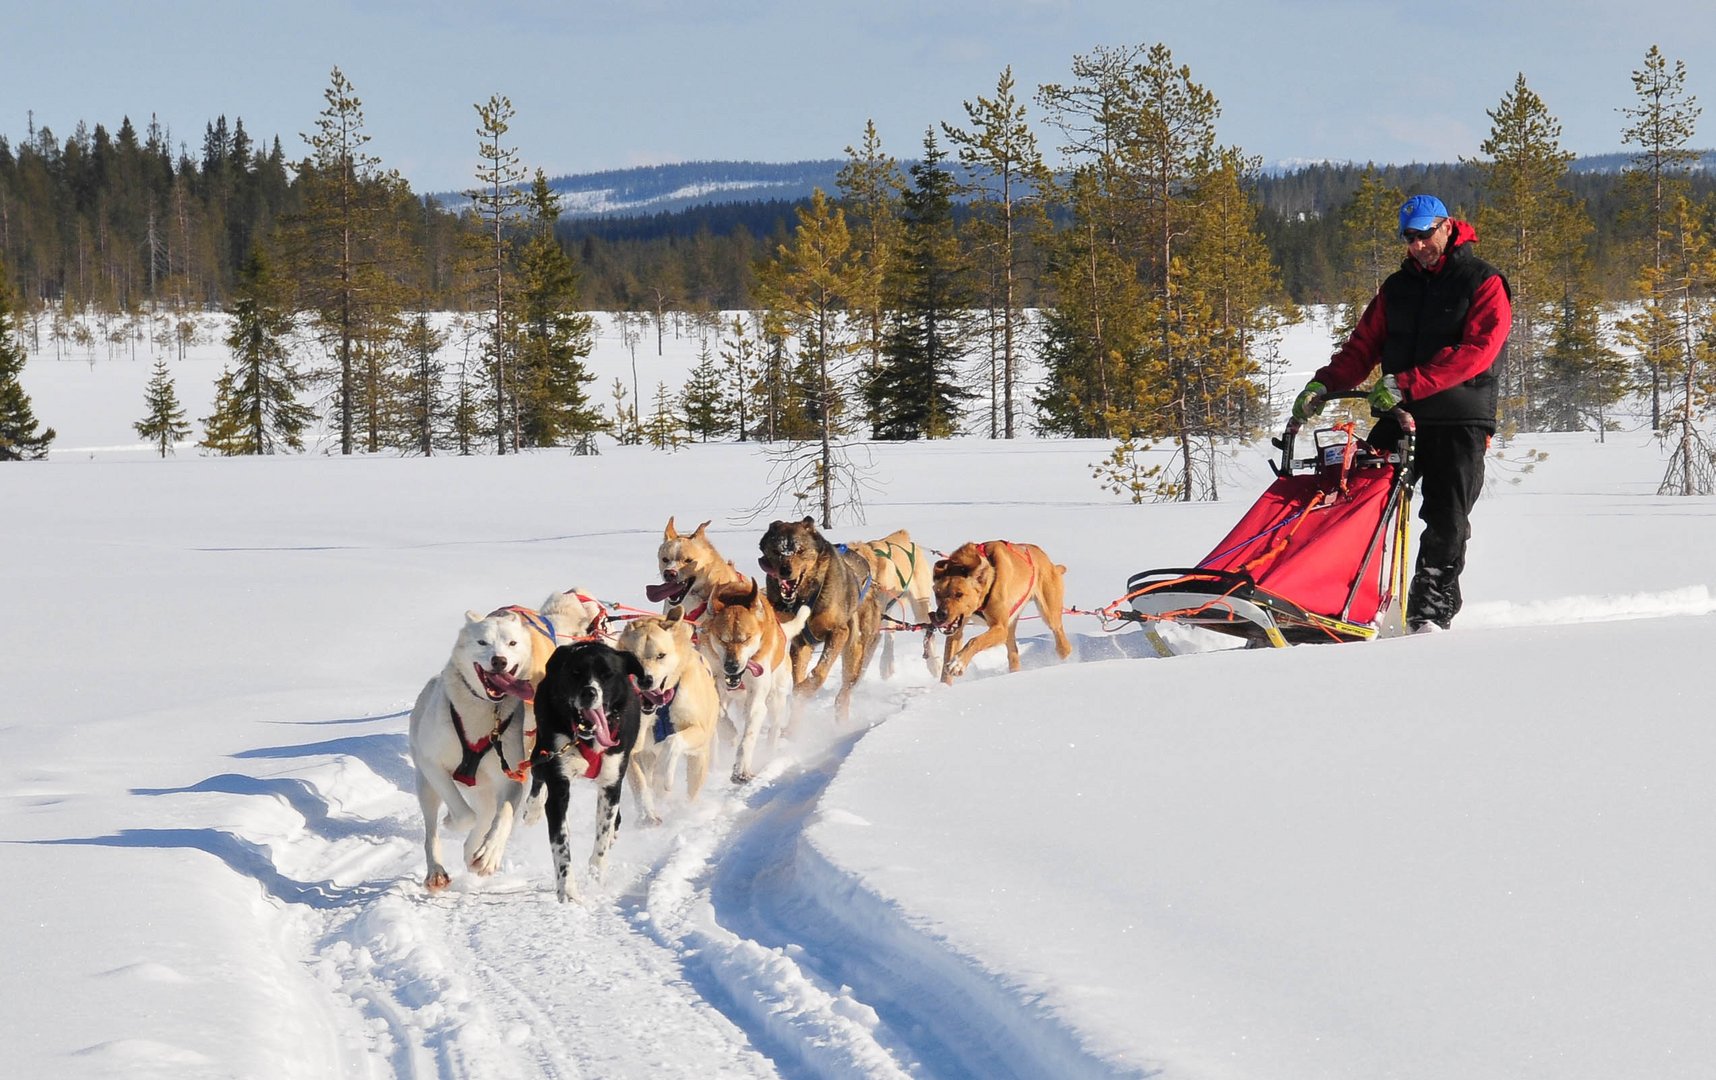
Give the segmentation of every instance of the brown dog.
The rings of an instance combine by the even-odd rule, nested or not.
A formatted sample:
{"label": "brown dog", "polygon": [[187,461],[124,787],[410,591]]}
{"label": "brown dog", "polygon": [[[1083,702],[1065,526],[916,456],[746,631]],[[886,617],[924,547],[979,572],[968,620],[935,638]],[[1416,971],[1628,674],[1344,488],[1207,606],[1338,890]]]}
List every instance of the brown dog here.
{"label": "brown dog", "polygon": [[[934,601],[932,563],[928,551],[914,542],[906,530],[899,529],[880,539],[856,544],[851,547],[868,563],[874,585],[881,593],[884,618],[889,608],[897,604],[902,616],[913,625],[926,625]],[[925,631],[923,655],[932,676],[940,676],[941,659],[933,647],[933,631]],[[893,635],[883,638],[881,673],[884,678],[892,677],[894,669]]]}
{"label": "brown dog", "polygon": [[705,535],[709,521],[703,521],[690,535],[681,534],[675,529],[674,517],[669,517],[657,554],[662,584],[648,586],[645,591],[651,602],[662,602],[665,609],[677,604],[686,608],[686,620],[697,623],[705,612],[709,595],[720,585],[743,582],[747,579],[727,560],[722,557]]}
{"label": "brown dog", "polygon": [[722,585],[711,595],[698,646],[717,680],[717,688],[728,713],[742,720],[731,778],[734,783],[745,783],[754,778],[752,764],[758,736],[766,732],[771,754],[787,720],[793,684],[788,652],[790,640],[798,636],[809,619],[810,607],[800,606],[792,619],[783,623],[756,580],[746,578],[744,584]]}
{"label": "brown dog", "polygon": [[[790,648],[795,690],[794,723],[804,700],[821,688],[836,657],[843,657],[841,688],[835,701],[840,722],[849,720],[851,692],[875,649],[880,633],[881,597],[863,557],[851,551],[840,551],[816,530],[813,517],[798,522],[774,521],[759,543],[769,599],[776,611],[789,618],[804,604],[812,610],[804,630],[792,640]],[[810,664],[812,650],[819,642],[824,648],[813,669]]]}
{"label": "brown dog", "polygon": [[[1039,546],[1001,541],[965,544],[933,566],[936,606],[930,622],[948,635],[941,678],[947,683],[964,672],[974,655],[1005,640],[1010,671],[1020,670],[1016,625],[1024,603],[1031,599],[1053,634],[1059,658],[1066,659],[1073,651],[1061,624],[1065,567],[1054,563]],[[981,618],[988,628],[960,648],[959,643],[967,617]]]}

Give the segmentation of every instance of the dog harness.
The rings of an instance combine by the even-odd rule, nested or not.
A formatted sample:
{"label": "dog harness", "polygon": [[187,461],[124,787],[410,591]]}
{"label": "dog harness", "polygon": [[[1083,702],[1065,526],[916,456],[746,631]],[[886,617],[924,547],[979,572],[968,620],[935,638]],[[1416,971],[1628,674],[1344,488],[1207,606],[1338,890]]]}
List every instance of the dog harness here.
{"label": "dog harness", "polygon": [[462,760],[453,773],[454,779],[465,786],[475,786],[477,769],[483,756],[492,748],[496,754],[503,771],[516,780],[508,766],[499,741],[513,719],[513,714],[509,711],[504,719],[498,721],[492,732],[473,744],[469,739],[457,709],[449,702],[451,718],[462,747]]}
{"label": "dog harness", "polygon": [[[1019,548],[1010,541],[997,541],[1017,555],[1022,555],[1030,568],[1030,577],[1025,590],[1023,590],[1018,600],[1009,611],[1003,622],[1009,624],[1033,592],[1037,576],[1037,568],[1029,550]],[[978,543],[976,546],[980,555],[986,559],[990,558],[989,543]]]}
{"label": "dog harness", "polygon": [[[872,552],[879,557],[889,560],[899,581],[901,591],[909,590],[911,580],[916,571],[916,558],[917,554],[915,546],[908,547],[895,544],[891,541],[883,541],[881,546],[872,545]],[[892,554],[896,549],[905,552],[908,565],[912,573],[908,574],[901,571],[898,565],[892,561]]]}
{"label": "dog harness", "polygon": [[518,615],[528,629],[547,639],[551,644],[557,640],[556,629],[551,619],[537,610],[511,605],[499,609],[491,614],[497,615],[503,612],[509,612]]}

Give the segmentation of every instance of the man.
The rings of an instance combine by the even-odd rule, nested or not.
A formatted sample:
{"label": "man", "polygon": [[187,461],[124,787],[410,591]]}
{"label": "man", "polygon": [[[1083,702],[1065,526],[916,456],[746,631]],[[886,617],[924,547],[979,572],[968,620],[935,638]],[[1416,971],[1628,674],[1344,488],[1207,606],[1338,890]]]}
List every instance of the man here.
{"label": "man", "polygon": [[1462,602],[1459,582],[1470,532],[1469,515],[1483,485],[1485,453],[1496,426],[1498,386],[1494,368],[1503,355],[1511,323],[1511,290],[1502,275],[1471,250],[1478,237],[1470,223],[1452,218],[1436,196],[1413,195],[1399,209],[1399,230],[1408,248],[1402,266],[1385,280],[1346,342],[1294,400],[1293,417],[1302,422],[1321,413],[1326,393],[1357,387],[1380,364],[1381,375],[1369,397],[1372,414],[1381,418],[1366,440],[1383,450],[1395,447],[1403,434],[1391,411],[1400,406],[1416,421],[1415,467],[1423,524],[1416,567],[1405,609],[1412,632],[1448,628]]}

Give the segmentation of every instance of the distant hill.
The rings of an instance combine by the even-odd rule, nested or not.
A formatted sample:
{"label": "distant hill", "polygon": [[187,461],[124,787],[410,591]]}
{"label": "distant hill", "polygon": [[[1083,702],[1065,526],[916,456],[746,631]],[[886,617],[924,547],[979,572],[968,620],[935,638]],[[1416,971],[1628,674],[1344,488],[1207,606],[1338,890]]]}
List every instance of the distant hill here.
{"label": "distant hill", "polygon": [[[838,173],[846,163],[843,158],[776,163],[741,161],[695,161],[551,177],[548,184],[562,196],[565,218],[646,217],[698,207],[743,203],[795,203],[808,198],[816,188],[835,194]],[[1261,171],[1270,179],[1290,178],[1298,174],[1330,170],[1341,172],[1358,163],[1299,160],[1268,163]],[[1629,153],[1582,156],[1572,163],[1572,172],[1594,174],[1621,172],[1631,161]],[[1424,175],[1437,175],[1455,163],[1423,164],[1395,168]],[[446,206],[457,207],[467,201],[461,193],[442,193],[436,197]],[[1716,174],[1716,150],[1704,151],[1701,168]],[[899,162],[903,172],[914,163],[908,160]],[[957,163],[949,161],[948,166],[959,172]]]}
{"label": "distant hill", "polygon": [[[638,167],[548,178],[550,187],[560,195],[564,207],[563,218],[654,215],[699,206],[731,203],[776,201],[793,202],[809,198],[816,187],[832,194],[844,158],[781,163],[738,161],[701,161]],[[443,204],[454,208],[468,201],[461,193],[449,193],[437,196]]]}
{"label": "distant hill", "polygon": [[[1631,165],[1633,157],[1630,153],[1617,152],[1608,154],[1583,156],[1573,160],[1569,170],[1576,173],[1619,173]],[[1701,151],[1702,156],[1694,167],[1709,172],[1716,172],[1716,150]]]}

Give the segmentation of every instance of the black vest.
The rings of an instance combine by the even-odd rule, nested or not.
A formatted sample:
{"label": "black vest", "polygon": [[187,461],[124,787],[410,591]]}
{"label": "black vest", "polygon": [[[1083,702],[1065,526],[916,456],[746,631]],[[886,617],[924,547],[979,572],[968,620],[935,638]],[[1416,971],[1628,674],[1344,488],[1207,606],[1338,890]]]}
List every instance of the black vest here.
{"label": "black vest", "polygon": [[[1385,374],[1396,374],[1421,365],[1443,349],[1461,343],[1472,299],[1480,285],[1500,272],[1471,252],[1469,244],[1461,244],[1449,251],[1441,272],[1427,275],[1410,258],[1382,284],[1387,334],[1382,348],[1381,369]],[[1505,364],[1506,342],[1491,367],[1464,382],[1406,405],[1419,422],[1438,424],[1469,424],[1495,431],[1498,400],[1498,369]]]}

